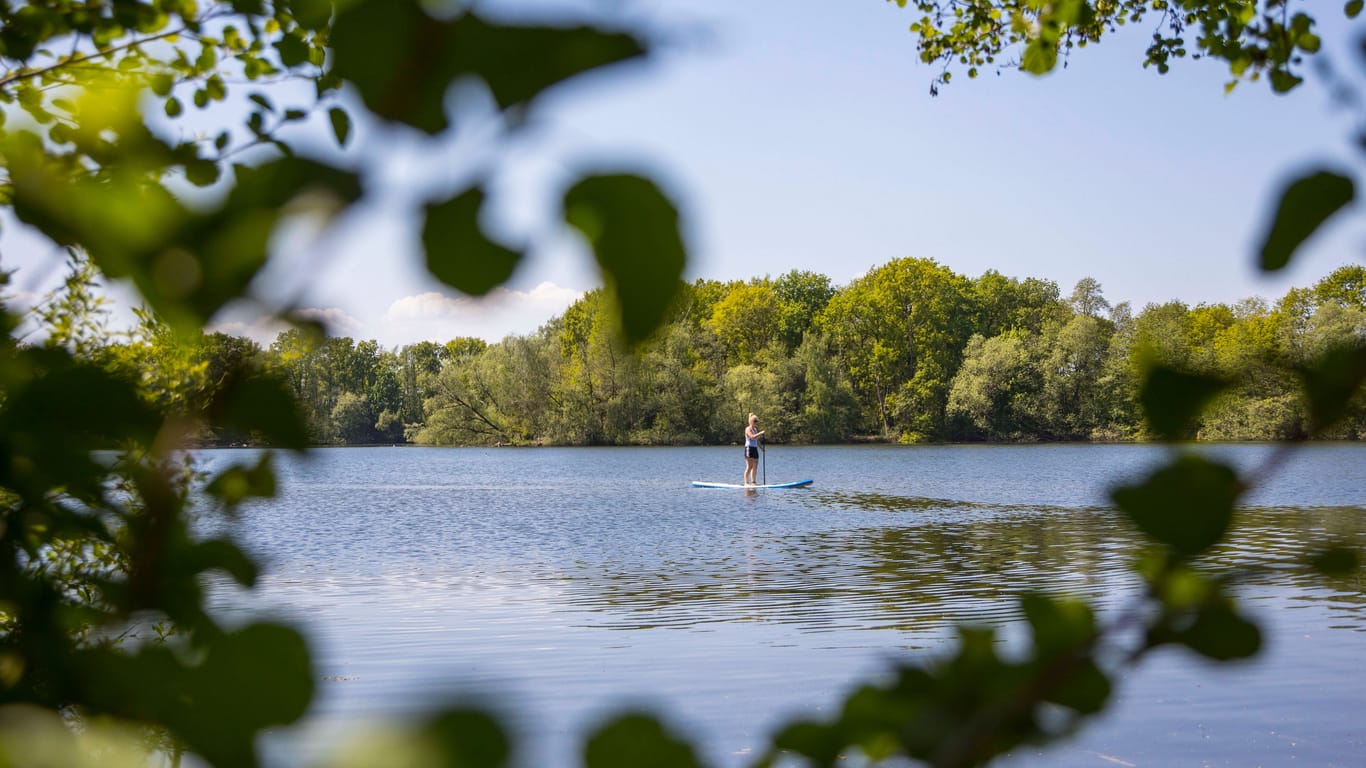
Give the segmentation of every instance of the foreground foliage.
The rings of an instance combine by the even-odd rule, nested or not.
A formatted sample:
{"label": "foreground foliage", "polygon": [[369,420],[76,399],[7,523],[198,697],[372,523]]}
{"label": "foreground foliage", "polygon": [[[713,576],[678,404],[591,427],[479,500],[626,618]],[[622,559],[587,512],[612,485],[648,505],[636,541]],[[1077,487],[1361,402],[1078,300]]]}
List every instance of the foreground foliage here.
{"label": "foreground foliage", "polygon": [[[481,82],[511,133],[541,93],[578,74],[644,55],[649,45],[632,34],[590,26],[514,26],[459,12],[433,16],[414,0],[251,2],[92,1],[55,4],[0,4],[3,191],[15,214],[55,242],[83,250],[105,275],[130,278],[148,303],[147,345],[174,350],[230,301],[248,294],[273,235],[293,216],[335,214],[363,197],[365,186],[354,171],[294,156],[280,128],[318,112],[344,144],[352,122],[328,97],[342,82],[355,90],[371,116],[435,135],[452,125],[444,97],[456,78]],[[200,359],[192,349],[159,374],[133,351],[106,359],[89,317],[88,276],[78,267],[68,290],[41,318],[50,331],[45,346],[21,345],[12,313],[0,312],[0,700],[0,753],[5,762],[103,765],[132,760],[144,741],[221,766],[255,765],[258,733],[301,717],[313,693],[308,651],[296,630],[268,622],[226,627],[206,609],[205,576],[252,585],[257,568],[231,541],[194,535],[197,502],[227,514],[246,499],[274,494],[269,458],[200,481],[176,449],[208,424],[298,450],[310,439],[286,383],[247,354]],[[875,759],[903,755],[946,766],[979,764],[1023,742],[1048,741],[1107,704],[1116,674],[1152,648],[1175,643],[1217,660],[1255,653],[1260,633],[1237,608],[1229,579],[1204,568],[1201,558],[1226,530],[1249,483],[1218,463],[1179,454],[1141,483],[1116,490],[1113,501],[1155,545],[1141,569],[1148,587],[1130,612],[1101,622],[1086,605],[1040,594],[1021,601],[1034,638],[1021,658],[1001,659],[989,633],[965,628],[955,651],[927,667],[905,667],[893,685],[864,687],[832,721],[795,723],[777,735],[766,763],[785,753],[828,766],[857,751]],[[800,342],[791,332],[823,289],[803,278],[749,329],[727,310],[704,314],[720,344],[729,388],[769,386],[755,340],[772,328],[820,384],[816,412],[836,411],[846,399],[836,373],[820,370],[825,349],[860,350],[856,366],[880,418],[928,435],[937,425],[912,411],[941,402],[955,359],[973,336],[946,321],[960,316],[963,280],[932,263],[891,264],[877,314],[863,319],[831,295],[822,313],[849,317],[854,336]],[[641,341],[662,324],[684,257],[673,206],[651,181],[611,169],[573,182],[564,197],[566,224],[583,234],[612,289],[615,322],[629,341]],[[479,177],[451,196],[425,204],[424,252],[433,275],[476,294],[504,281],[521,259],[518,251],[489,239],[478,225],[488,179]],[[343,754],[337,764],[470,765],[506,765],[511,751],[505,729],[486,712],[457,708]],[[183,141],[163,139],[135,107],[145,97],[170,119],[235,94],[240,84],[298,77],[315,87],[312,101],[282,110],[248,85],[249,115],[240,129]],[[1277,268],[1354,194],[1351,179],[1325,171],[1289,187],[1261,250],[1265,267]],[[1366,378],[1366,352],[1359,343],[1309,354],[1299,366],[1310,437],[1338,428]],[[695,750],[648,715],[627,714],[588,734],[582,759],[589,766],[697,765]],[[1199,370],[1156,365],[1137,391],[1148,429],[1164,438],[1180,437],[1228,382]],[[563,318],[586,404],[619,383],[594,371],[585,349],[612,350],[609,329],[588,306]],[[1355,542],[1304,553],[1323,572],[1358,568]],[[192,209],[176,193],[189,184],[220,184],[218,200]],[[1049,6],[1031,10],[1036,39],[1053,23],[1073,24]],[[337,400],[336,423],[353,425],[355,404]],[[1239,6],[1191,10],[1232,19]],[[585,428],[613,428],[610,410]],[[1312,46],[1291,20],[1298,49]],[[1064,722],[1042,714],[1053,706],[1068,714]],[[698,291],[720,309],[727,297]],[[911,347],[885,342],[900,333]]]}
{"label": "foreground foliage", "polygon": [[[1130,24],[1152,30],[1141,63],[1166,75],[1175,60],[1210,58],[1225,62],[1231,77],[1226,92],[1242,81],[1257,81],[1264,76],[1276,92],[1288,92],[1302,83],[1302,60],[1323,47],[1312,16],[1292,9],[1299,4],[1286,0],[1228,3],[1155,0],[1070,0],[1046,4],[1029,0],[995,0],[967,3],[950,0],[888,0],[903,8],[912,7],[919,15],[910,26],[923,62],[940,66],[930,92],[950,82],[954,69],[964,69],[969,78],[977,77],[984,69],[1018,68],[1040,76],[1068,63],[1075,49],[1083,49]],[[1346,17],[1356,18],[1363,4],[1351,0],[1343,5]]]}

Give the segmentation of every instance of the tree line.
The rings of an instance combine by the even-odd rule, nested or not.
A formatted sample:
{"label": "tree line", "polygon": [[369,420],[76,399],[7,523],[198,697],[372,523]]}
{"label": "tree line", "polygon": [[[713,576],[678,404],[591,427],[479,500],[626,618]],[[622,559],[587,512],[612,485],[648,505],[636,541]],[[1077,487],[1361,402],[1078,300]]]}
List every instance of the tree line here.
{"label": "tree line", "polygon": [[[166,404],[180,391],[189,409],[209,400],[216,382],[248,361],[282,379],[298,401],[313,442],[320,444],[715,444],[733,442],[746,412],[761,413],[771,438],[789,442],[1142,440],[1148,438],[1137,397],[1148,370],[1161,366],[1230,383],[1184,437],[1215,440],[1294,440],[1310,432],[1298,372],[1331,348],[1366,344],[1366,267],[1343,266],[1308,288],[1293,288],[1273,304],[1255,297],[1230,304],[1153,303],[1135,313],[1126,302],[1111,306],[1097,280],[1084,277],[1065,297],[1052,280],[1011,278],[994,271],[969,279],[930,259],[906,258],[888,262],[838,289],[827,276],[807,271],[741,281],[698,280],[682,287],[655,335],[634,347],[621,341],[619,314],[609,294],[592,290],[535,332],[490,344],[471,336],[386,349],[373,340],[357,341],[298,327],[280,334],[269,346],[215,332],[188,343],[149,319],[137,333],[98,352],[108,367],[137,375],[149,398]],[[1366,419],[1359,410],[1330,436],[1356,440],[1366,433]],[[208,429],[202,438],[210,443],[252,439]]]}

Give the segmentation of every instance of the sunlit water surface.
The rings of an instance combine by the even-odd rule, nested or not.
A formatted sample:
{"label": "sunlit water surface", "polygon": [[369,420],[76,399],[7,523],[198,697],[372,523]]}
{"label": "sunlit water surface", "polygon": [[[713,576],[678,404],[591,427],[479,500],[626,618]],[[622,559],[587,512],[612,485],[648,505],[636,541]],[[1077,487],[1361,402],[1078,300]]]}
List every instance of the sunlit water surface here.
{"label": "sunlit water surface", "polygon": [[[306,459],[280,457],[280,497],[247,509],[232,528],[265,567],[259,590],[249,596],[215,583],[216,610],[231,620],[264,613],[293,621],[311,639],[319,688],[308,721],[267,741],[267,758],[276,765],[304,764],[338,747],[358,724],[403,718],[444,703],[477,701],[501,711],[516,737],[518,765],[577,765],[585,733],[610,714],[637,707],[653,711],[693,741],[711,766],[742,766],[761,753],[775,727],[793,718],[829,715],[850,687],[885,674],[894,664],[922,662],[951,648],[954,621],[1001,626],[1007,644],[1022,634],[1014,596],[1038,588],[1085,596],[1110,616],[1133,597],[1136,536],[1106,503],[1107,488],[1162,461],[1165,448],[1133,445],[770,448],[762,469],[771,482],[815,478],[812,488],[754,492],[690,488],[691,479],[737,482],[743,469],[739,448],[527,449],[352,448],[313,451]],[[1324,535],[1366,544],[1366,445],[1305,446],[1251,494],[1234,539],[1215,560],[1250,573],[1239,593],[1267,630],[1264,653],[1249,663],[1213,666],[1177,649],[1157,654],[1119,682],[1116,703],[1079,736],[1046,752],[1023,750],[1001,764],[1039,766],[1366,766],[1366,587],[1360,577],[1329,583],[1261,567],[1296,555]],[[1273,448],[1241,444],[1202,449],[1245,470],[1262,465]],[[205,451],[200,457],[209,467],[253,459],[246,451]]]}

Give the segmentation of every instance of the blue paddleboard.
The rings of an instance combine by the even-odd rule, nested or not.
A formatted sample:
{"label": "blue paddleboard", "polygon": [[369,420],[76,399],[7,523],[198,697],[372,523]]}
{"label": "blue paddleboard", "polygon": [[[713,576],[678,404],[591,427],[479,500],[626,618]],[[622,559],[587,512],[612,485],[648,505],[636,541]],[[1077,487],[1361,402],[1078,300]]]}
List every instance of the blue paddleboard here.
{"label": "blue paddleboard", "polygon": [[803,487],[811,485],[815,480],[810,479],[791,482],[759,485],[749,485],[725,483],[698,481],[693,481],[691,486],[701,488],[746,489],[774,489]]}

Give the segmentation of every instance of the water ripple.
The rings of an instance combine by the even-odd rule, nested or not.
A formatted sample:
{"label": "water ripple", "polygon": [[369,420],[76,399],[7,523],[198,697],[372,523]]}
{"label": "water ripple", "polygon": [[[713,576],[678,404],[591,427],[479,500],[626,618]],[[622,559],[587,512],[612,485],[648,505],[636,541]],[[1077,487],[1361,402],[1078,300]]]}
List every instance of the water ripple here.
{"label": "water ripple", "polygon": [[[223,579],[209,585],[221,614],[234,620],[265,611],[299,621],[318,650],[319,675],[346,681],[320,686],[317,718],[404,711],[469,690],[519,691],[556,734],[572,733],[598,702],[665,692],[701,702],[688,721],[734,748],[749,745],[781,713],[832,705],[852,677],[879,671],[893,653],[916,658],[943,648],[961,621],[1021,632],[1016,598],[1040,589],[1089,599],[1101,614],[1121,608],[1141,588],[1131,569],[1144,541],[1107,502],[1101,478],[1134,475],[1166,454],[1143,447],[1059,447],[1037,448],[822,449],[769,451],[768,474],[774,478],[781,460],[821,469],[812,490],[747,493],[688,488],[687,481],[735,475],[734,451],[705,449],[535,451],[399,450],[318,451],[307,463],[283,462],[281,499],[245,507],[237,524],[206,522],[211,533],[230,529],[265,563],[260,589],[250,602]],[[1366,546],[1362,449],[1315,450],[1320,463],[1259,490],[1204,566],[1238,574],[1234,587],[1252,611],[1274,612],[1281,642],[1309,638],[1313,651],[1294,660],[1323,662],[1325,673],[1278,666],[1339,711],[1360,703],[1361,677],[1338,661],[1356,655],[1366,624],[1366,590],[1360,576],[1330,583],[1298,564],[1324,539]],[[1279,676],[1269,673],[1255,700],[1287,702]],[[1255,464],[1262,448],[1220,449],[1236,463]],[[1195,698],[1175,709],[1192,719],[1206,712]],[[802,670],[804,686],[791,686],[792,670]],[[234,460],[243,454],[214,453],[210,460]]]}

